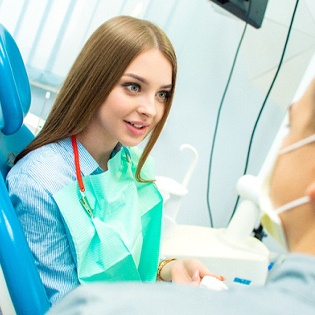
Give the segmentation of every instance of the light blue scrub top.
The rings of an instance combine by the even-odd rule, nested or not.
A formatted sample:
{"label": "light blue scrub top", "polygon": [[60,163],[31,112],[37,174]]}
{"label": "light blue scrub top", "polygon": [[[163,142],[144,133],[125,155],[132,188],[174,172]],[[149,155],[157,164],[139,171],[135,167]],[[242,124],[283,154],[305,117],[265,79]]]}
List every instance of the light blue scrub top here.
{"label": "light blue scrub top", "polygon": [[238,315],[242,314],[269,315],[315,315],[315,256],[289,254],[285,261],[272,272],[265,286],[259,287],[234,288],[227,291],[216,292],[201,288],[167,283],[145,284],[137,284],[125,283],[109,285],[100,284],[84,285],[76,289],[50,311],[47,315],[94,314],[126,314],[130,315],[137,314],[161,314],[202,315],[206,314],[213,315]]}

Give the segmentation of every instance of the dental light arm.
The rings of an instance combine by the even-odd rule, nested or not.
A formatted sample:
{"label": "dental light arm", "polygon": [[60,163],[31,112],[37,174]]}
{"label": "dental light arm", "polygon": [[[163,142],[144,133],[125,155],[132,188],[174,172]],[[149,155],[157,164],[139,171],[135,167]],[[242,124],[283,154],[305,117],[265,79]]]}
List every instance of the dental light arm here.
{"label": "dental light arm", "polygon": [[240,203],[237,209],[224,234],[224,235],[230,242],[237,243],[242,243],[246,242],[252,233],[260,214],[260,210],[258,204],[259,193],[260,183],[258,178],[254,176],[250,175],[244,175],[238,180],[237,187],[237,192],[243,199]]}
{"label": "dental light arm", "polygon": [[235,242],[244,242],[252,233],[258,222],[260,216],[259,197],[260,188],[263,180],[274,163],[283,140],[286,135],[288,130],[286,126],[288,125],[288,116],[286,116],[283,121],[263,164],[258,175],[256,176],[246,174],[239,178],[236,187],[237,192],[242,199],[235,213],[226,230],[226,236],[230,241],[235,240]]}

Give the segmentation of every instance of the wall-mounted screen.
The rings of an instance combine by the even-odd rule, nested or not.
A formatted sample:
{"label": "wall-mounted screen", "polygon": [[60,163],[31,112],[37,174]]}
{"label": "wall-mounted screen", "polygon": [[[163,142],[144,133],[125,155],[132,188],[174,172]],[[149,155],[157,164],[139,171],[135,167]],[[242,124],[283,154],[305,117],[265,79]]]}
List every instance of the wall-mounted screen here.
{"label": "wall-mounted screen", "polygon": [[245,21],[256,28],[260,28],[262,24],[267,6],[269,0],[209,0],[218,5],[232,14]]}

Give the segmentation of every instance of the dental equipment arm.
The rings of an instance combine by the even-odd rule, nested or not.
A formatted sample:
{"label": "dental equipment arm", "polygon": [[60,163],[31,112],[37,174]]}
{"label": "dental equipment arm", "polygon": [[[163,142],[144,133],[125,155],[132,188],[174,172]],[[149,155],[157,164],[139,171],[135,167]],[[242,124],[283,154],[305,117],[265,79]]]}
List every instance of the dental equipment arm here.
{"label": "dental equipment arm", "polygon": [[237,192],[243,199],[237,209],[224,234],[224,235],[230,242],[235,243],[242,243],[246,242],[248,238],[252,233],[260,213],[260,210],[258,205],[259,187],[260,186],[258,178],[251,175],[244,175],[238,180],[237,185]]}
{"label": "dental equipment arm", "polygon": [[173,257],[184,258],[193,257],[197,258],[207,265],[212,272],[223,275],[226,279],[225,283],[230,287],[244,285],[263,285],[267,277],[269,262],[269,251],[265,245],[251,235],[257,221],[260,211],[258,205],[259,179],[253,176],[247,175],[240,178],[237,185],[238,193],[244,198],[239,205],[235,214],[227,228],[212,228],[188,225],[176,225],[165,235],[162,246],[162,255],[166,257]]}
{"label": "dental equipment arm", "polygon": [[283,121],[263,164],[258,175],[256,176],[246,174],[239,178],[236,187],[237,192],[242,199],[235,213],[226,230],[225,236],[232,242],[233,241],[243,243],[251,235],[260,217],[259,198],[259,194],[262,181],[265,177],[268,171],[274,162],[283,139],[287,133],[288,117],[286,116]]}
{"label": "dental equipment arm", "polygon": [[226,279],[226,284],[230,287],[238,285],[263,285],[267,277],[269,262],[269,251],[265,245],[251,235],[259,217],[260,211],[258,205],[259,179],[251,175],[247,175],[240,178],[237,184],[237,190],[242,199],[234,215],[227,228],[211,228],[199,226],[187,225],[180,225],[176,224],[176,217],[181,200],[188,192],[187,188],[189,179],[197,161],[198,154],[189,147],[193,151],[195,158],[182,184],[176,182],[180,189],[173,191],[176,186],[173,179],[171,185],[165,185],[164,181],[168,178],[157,178],[157,185],[161,187],[170,187],[173,189],[168,189],[169,197],[165,204],[164,227],[164,235],[161,253],[163,257],[173,257],[184,258],[193,257],[197,258],[207,265],[212,272],[223,275]]}

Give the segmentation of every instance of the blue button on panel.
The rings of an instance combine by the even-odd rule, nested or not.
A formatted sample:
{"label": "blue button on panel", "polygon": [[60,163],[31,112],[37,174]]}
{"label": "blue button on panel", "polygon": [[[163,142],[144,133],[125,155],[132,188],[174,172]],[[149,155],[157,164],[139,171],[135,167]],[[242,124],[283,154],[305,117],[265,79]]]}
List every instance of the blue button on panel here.
{"label": "blue button on panel", "polygon": [[237,278],[234,278],[233,282],[234,282],[246,285],[250,285],[251,281],[252,280],[243,279],[239,278],[235,277]]}

